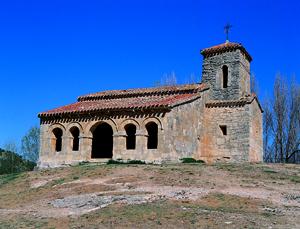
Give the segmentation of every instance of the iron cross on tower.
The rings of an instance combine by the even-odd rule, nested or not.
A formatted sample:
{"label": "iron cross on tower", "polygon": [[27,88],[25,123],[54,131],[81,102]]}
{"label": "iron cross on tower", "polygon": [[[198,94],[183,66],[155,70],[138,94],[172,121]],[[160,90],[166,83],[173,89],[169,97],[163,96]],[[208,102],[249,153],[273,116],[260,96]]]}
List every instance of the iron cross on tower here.
{"label": "iron cross on tower", "polygon": [[233,26],[229,23],[227,23],[224,28],[224,30],[226,34],[226,42],[229,42],[229,32],[232,27]]}

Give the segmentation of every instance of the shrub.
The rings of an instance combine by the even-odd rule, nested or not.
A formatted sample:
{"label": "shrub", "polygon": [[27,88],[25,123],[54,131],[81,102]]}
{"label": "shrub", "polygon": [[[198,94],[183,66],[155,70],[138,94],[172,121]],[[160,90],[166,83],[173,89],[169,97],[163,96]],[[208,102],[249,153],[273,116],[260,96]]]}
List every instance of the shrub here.
{"label": "shrub", "polygon": [[193,158],[184,158],[180,159],[182,163],[202,163],[200,164],[205,163],[203,160],[197,160]]}
{"label": "shrub", "polygon": [[112,160],[112,159],[107,162],[108,166],[110,164],[147,164],[143,161],[139,160],[131,160],[123,161],[119,159],[117,160]]}

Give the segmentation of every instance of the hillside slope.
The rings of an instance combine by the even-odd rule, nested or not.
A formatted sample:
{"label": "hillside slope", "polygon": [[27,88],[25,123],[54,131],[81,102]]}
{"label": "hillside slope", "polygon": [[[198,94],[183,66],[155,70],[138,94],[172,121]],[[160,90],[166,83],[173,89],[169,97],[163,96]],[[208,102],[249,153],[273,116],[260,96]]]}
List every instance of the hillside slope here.
{"label": "hillside slope", "polygon": [[0,228],[7,228],[295,228],[300,227],[300,165],[226,164],[207,165],[199,164],[153,165],[102,165],[88,164],[72,167],[0,176]]}

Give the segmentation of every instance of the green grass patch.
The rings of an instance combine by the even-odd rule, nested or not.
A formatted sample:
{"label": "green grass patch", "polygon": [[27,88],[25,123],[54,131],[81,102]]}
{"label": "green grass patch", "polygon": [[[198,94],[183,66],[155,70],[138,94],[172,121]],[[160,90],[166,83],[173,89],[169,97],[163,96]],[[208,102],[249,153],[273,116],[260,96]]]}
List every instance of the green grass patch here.
{"label": "green grass patch", "polygon": [[79,162],[78,165],[75,166],[80,166],[89,165],[91,163],[87,161],[81,161],[83,162]]}
{"label": "green grass patch", "polygon": [[206,163],[202,160],[197,160],[193,158],[182,158],[179,160],[183,163],[196,163],[203,164]]}
{"label": "green grass patch", "polygon": [[11,173],[13,174],[1,175],[0,178],[0,185],[3,185],[8,183],[14,180],[19,177],[20,173]]}
{"label": "green grass patch", "polygon": [[52,186],[59,185],[63,184],[65,181],[65,179],[64,178],[60,178],[60,179],[55,180],[52,182]]}
{"label": "green grass patch", "polygon": [[264,170],[263,168],[263,172],[270,174],[275,174],[279,172],[269,169],[270,168],[265,168]]}
{"label": "green grass patch", "polygon": [[197,207],[212,211],[217,211],[225,213],[249,213],[258,212],[260,207],[263,204],[257,200],[251,199],[249,198],[232,195],[219,193],[211,193],[200,200]]}
{"label": "green grass patch", "polygon": [[289,177],[290,181],[294,182],[295,183],[300,183],[300,177],[298,176],[294,176],[296,175],[292,176]]}
{"label": "green grass patch", "polygon": [[230,171],[228,172],[233,172],[238,171],[238,169],[236,165],[232,164],[216,163],[217,164],[213,165],[217,167],[217,169],[221,170]]}
{"label": "green grass patch", "polygon": [[128,164],[126,165],[131,164],[147,164],[143,161],[139,160],[129,160],[125,161],[121,160],[112,160],[112,159],[108,161],[107,164],[107,165],[118,164],[126,164],[124,165]]}

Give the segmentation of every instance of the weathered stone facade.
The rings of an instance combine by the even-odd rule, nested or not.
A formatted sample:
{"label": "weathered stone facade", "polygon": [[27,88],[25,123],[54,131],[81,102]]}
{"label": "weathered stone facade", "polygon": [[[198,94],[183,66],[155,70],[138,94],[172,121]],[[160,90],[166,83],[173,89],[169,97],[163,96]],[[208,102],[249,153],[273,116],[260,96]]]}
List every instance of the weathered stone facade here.
{"label": "weathered stone facade", "polygon": [[53,167],[65,164],[74,164],[84,161],[104,161],[108,159],[139,160],[150,162],[176,162],[183,158],[190,157],[208,162],[221,161],[231,161],[238,162],[247,161],[258,162],[262,161],[262,111],[256,96],[250,94],[250,65],[251,57],[240,44],[232,43],[227,43],[201,51],[204,57],[203,66],[203,82],[199,84],[142,89],[102,92],[80,97],[77,103],[38,114],[41,119],[41,130],[40,167]]}

